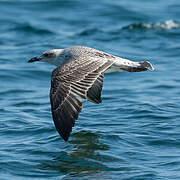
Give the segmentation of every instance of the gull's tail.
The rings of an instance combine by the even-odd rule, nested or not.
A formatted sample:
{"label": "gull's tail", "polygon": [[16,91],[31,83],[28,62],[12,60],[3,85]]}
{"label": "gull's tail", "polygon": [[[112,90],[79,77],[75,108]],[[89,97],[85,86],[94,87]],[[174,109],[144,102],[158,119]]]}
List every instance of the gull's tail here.
{"label": "gull's tail", "polygon": [[137,65],[138,66],[128,66],[125,68],[123,69],[130,72],[137,72],[149,70],[153,71],[154,69],[154,68],[150,62],[146,61],[142,62],[138,62]]}
{"label": "gull's tail", "polygon": [[114,64],[108,69],[104,72],[106,73],[115,72],[127,71],[132,72],[139,72],[149,70],[153,71],[154,69],[151,63],[147,61],[141,62],[134,62],[127,59],[119,58],[115,60],[114,59]]}

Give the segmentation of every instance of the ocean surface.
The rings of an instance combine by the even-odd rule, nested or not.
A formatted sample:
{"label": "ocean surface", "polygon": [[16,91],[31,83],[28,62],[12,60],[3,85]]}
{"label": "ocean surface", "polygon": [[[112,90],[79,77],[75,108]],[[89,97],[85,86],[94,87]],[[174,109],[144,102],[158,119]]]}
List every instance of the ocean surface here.
{"label": "ocean surface", "polygon": [[[27,0],[0,0],[0,7],[0,180],[60,179],[65,180],[169,180],[180,179],[180,18],[180,0],[175,0],[170,1],[160,0],[145,1],[141,0],[128,1],[124,0]],[[68,142],[64,142],[54,127],[51,114],[49,96],[51,73],[55,66],[43,63],[27,63],[28,59],[41,54],[45,50],[56,48],[64,48],[77,45],[88,46],[94,48],[135,61],[149,60],[156,69],[152,72],[148,71],[136,73],[127,72],[106,74],[102,97],[103,103],[99,105],[88,102],[84,103],[83,111],[79,118]]]}

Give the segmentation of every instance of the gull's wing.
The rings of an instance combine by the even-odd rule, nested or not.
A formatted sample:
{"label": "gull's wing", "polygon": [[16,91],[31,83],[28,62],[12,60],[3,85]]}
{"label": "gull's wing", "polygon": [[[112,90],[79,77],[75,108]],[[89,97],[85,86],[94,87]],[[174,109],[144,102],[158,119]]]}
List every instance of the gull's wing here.
{"label": "gull's wing", "polygon": [[70,135],[72,128],[75,124],[75,120],[78,119],[78,115],[81,111],[82,107],[82,102],[81,98],[86,99],[92,102],[97,103],[101,103],[101,92],[103,84],[104,77],[102,73],[114,63],[112,61],[99,58],[94,60],[90,58],[83,59],[79,59],[57,68],[53,71],[52,75],[50,95],[52,114],[55,126],[57,130],[63,139],[67,141]]}

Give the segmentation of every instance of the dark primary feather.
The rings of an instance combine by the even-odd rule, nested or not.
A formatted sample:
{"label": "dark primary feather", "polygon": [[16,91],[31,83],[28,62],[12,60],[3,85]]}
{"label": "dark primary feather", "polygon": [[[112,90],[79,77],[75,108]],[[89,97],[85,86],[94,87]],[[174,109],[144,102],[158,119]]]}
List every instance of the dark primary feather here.
{"label": "dark primary feather", "polygon": [[109,60],[104,60],[104,57],[101,61],[98,56],[98,62],[96,59],[92,59],[87,57],[79,57],[73,61],[61,67],[58,67],[53,71],[52,76],[51,84],[50,97],[52,113],[54,123],[57,130],[63,139],[67,141],[69,137],[76,120],[78,119],[78,116],[82,109],[82,101],[79,97],[86,99],[94,103],[101,103],[101,93],[103,85],[103,81],[104,77],[102,73],[114,63]]}
{"label": "dark primary feather", "polygon": [[102,102],[101,98],[101,94],[104,80],[104,76],[101,74],[96,80],[94,83],[89,89],[87,93],[88,100],[94,103],[98,104]]}

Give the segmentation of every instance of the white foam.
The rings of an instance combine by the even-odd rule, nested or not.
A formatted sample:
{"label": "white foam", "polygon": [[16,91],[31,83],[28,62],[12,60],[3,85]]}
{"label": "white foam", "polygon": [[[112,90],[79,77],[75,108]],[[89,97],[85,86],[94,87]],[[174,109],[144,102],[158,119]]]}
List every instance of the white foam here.
{"label": "white foam", "polygon": [[172,20],[168,20],[163,23],[159,23],[155,24],[155,27],[165,29],[171,30],[169,29],[179,28],[180,27],[180,23],[177,23]]}
{"label": "white foam", "polygon": [[153,24],[147,23],[142,23],[132,24],[128,26],[127,25],[128,29],[137,29],[141,28],[150,29],[160,29],[169,30],[173,29],[180,28],[180,23],[176,22],[172,20],[167,20],[167,21],[160,23],[151,23]]}

